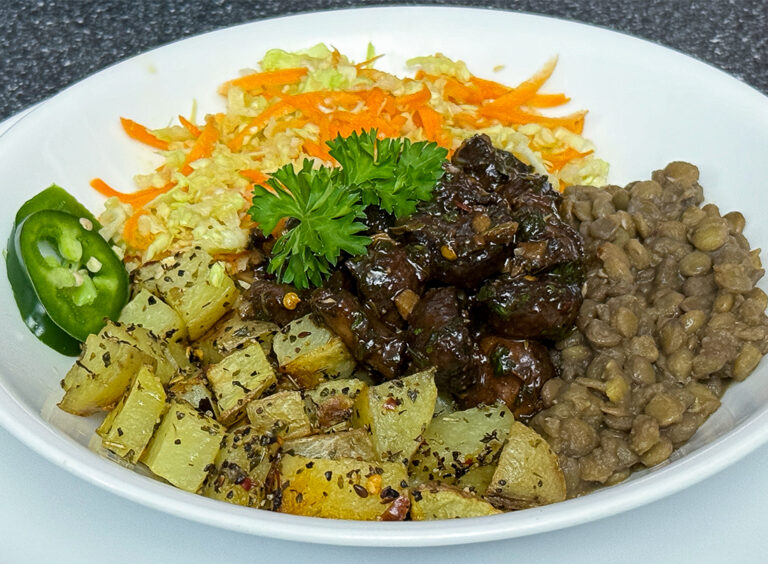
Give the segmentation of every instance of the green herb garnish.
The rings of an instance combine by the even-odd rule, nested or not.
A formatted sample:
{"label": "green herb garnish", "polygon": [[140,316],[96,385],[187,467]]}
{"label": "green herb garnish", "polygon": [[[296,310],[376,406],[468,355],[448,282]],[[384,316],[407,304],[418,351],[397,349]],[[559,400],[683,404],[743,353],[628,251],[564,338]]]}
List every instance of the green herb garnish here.
{"label": "green herb garnish", "polygon": [[353,133],[347,138],[338,137],[326,144],[330,147],[329,153],[339,162],[341,168],[338,174],[340,182],[360,192],[363,204],[375,205],[399,218],[413,213],[419,201],[430,200],[435,185],[442,175],[442,163],[447,155],[447,150],[434,143],[424,142],[413,143],[405,138],[376,139],[376,130],[359,134]]}
{"label": "green herb garnish", "polygon": [[281,281],[294,284],[298,288],[308,288],[309,284],[320,285],[343,251],[355,255],[364,253],[370,239],[357,233],[365,230],[367,226],[355,220],[365,217],[364,209],[356,193],[338,186],[332,179],[332,171],[328,168],[313,169],[313,161],[305,160],[302,168],[297,173],[291,165],[286,165],[275,172],[267,182],[274,192],[258,185],[254,187],[253,204],[249,211],[265,235],[271,233],[282,218],[289,218],[297,222],[278,238],[273,248],[268,270],[278,275]]}
{"label": "green herb garnish", "polygon": [[344,138],[339,137],[327,143],[331,154],[340,164],[340,168],[314,167],[312,160],[305,160],[301,169],[297,173],[291,164],[281,167],[267,182],[272,190],[256,184],[249,213],[265,235],[270,234],[282,219],[287,219],[287,228],[278,238],[273,248],[268,271],[275,274],[281,282],[290,283],[301,289],[321,285],[343,252],[353,255],[363,255],[371,239],[359,234],[368,227],[357,220],[365,217],[365,207],[374,205],[398,217],[414,213],[418,202],[430,200],[436,183],[443,174],[442,164],[448,151],[432,142],[411,143],[408,139],[376,139],[376,129]]}

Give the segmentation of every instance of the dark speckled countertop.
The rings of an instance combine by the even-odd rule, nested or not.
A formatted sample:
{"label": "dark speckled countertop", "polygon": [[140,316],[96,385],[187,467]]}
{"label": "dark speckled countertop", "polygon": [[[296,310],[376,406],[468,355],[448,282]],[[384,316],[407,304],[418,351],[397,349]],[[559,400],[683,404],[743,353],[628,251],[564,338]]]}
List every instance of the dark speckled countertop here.
{"label": "dark speckled countertop", "polygon": [[[273,0],[249,1],[198,0],[142,1],[99,0],[95,2],[76,0],[0,0],[0,120],[8,117],[22,109],[48,97],[65,87],[113,63],[154,47],[203,32],[277,15],[317,10],[389,4],[380,0]],[[532,12],[599,25],[661,43],[706,61],[732,74],[768,95],[768,0],[657,0],[622,2],[614,0],[556,0],[542,1],[486,0],[450,2],[423,0],[416,4],[476,6]]]}

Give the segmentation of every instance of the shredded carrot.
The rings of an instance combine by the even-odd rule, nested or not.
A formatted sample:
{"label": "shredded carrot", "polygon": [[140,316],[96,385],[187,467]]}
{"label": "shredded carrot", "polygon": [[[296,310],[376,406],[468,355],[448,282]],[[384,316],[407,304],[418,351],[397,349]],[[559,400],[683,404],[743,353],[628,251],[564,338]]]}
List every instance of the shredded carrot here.
{"label": "shredded carrot", "polygon": [[240,149],[246,136],[254,133],[254,129],[262,125],[272,118],[284,115],[293,111],[293,108],[285,102],[279,102],[267,108],[251,120],[228,144],[229,150],[236,151]]}
{"label": "shredded carrot", "polygon": [[129,137],[148,145],[163,150],[168,150],[168,142],[158,138],[148,130],[145,126],[126,118],[121,117],[120,120],[123,128]]}
{"label": "shredded carrot", "polygon": [[477,105],[481,103],[484,99],[482,92],[476,85],[472,84],[467,85],[460,82],[453,77],[449,77],[446,81],[443,92],[446,98],[460,104],[472,104]]}
{"label": "shredded carrot", "polygon": [[544,158],[550,163],[552,170],[557,171],[561,170],[565,165],[573,160],[583,158],[593,153],[595,151],[591,150],[584,152],[579,152],[572,148],[568,147],[563,151],[550,155],[544,155]]}
{"label": "shredded carrot", "polygon": [[239,170],[239,174],[243,176],[255,184],[264,184],[269,177],[259,170],[253,169]]}
{"label": "shredded carrot", "polygon": [[354,66],[359,70],[357,71],[362,70],[366,67],[374,62],[384,56],[384,54],[378,54],[380,55],[375,55],[375,56],[360,63],[358,63]]}
{"label": "shredded carrot", "polygon": [[331,156],[325,148],[319,144],[308,140],[305,140],[303,144],[304,149],[306,153],[323,161],[336,163],[335,159]]}
{"label": "shredded carrot", "polygon": [[179,114],[178,118],[183,127],[185,127],[194,137],[198,137],[201,132],[199,128],[183,116]]}
{"label": "shredded carrot", "polygon": [[561,126],[575,133],[582,134],[586,111],[575,112],[566,116],[556,117],[552,117],[526,112],[517,108],[506,109],[483,106],[479,111],[482,116],[495,119],[506,125],[518,125],[531,123],[535,123],[550,128]]}
{"label": "shredded carrot", "polygon": [[219,90],[219,94],[225,94],[230,87],[239,87],[247,91],[262,89],[268,86],[282,86],[296,83],[307,74],[308,69],[303,66],[298,68],[280,69],[280,70],[250,74],[227,82],[222,85]]}
{"label": "shredded carrot", "polygon": [[571,99],[564,94],[560,93],[558,94],[537,94],[527,101],[527,105],[532,107],[543,108],[555,107],[567,103]]}
{"label": "shredded carrot", "polygon": [[142,207],[160,195],[170,190],[175,184],[175,182],[170,182],[161,187],[152,187],[132,193],[119,192],[110,186],[100,178],[93,178],[90,183],[91,187],[100,193],[108,197],[117,197],[121,202],[129,204],[136,208]]}
{"label": "shredded carrot", "polygon": [[480,90],[481,95],[484,100],[495,99],[509,92],[510,88],[497,82],[472,76],[469,81]]}
{"label": "shredded carrot", "polygon": [[188,175],[193,169],[189,164],[199,159],[209,157],[212,153],[219,136],[219,132],[214,120],[209,119],[200,135],[186,157],[183,165],[180,170],[181,174]]}
{"label": "shredded carrot", "polygon": [[444,146],[447,144],[443,137],[442,130],[442,116],[435,110],[428,106],[420,107],[416,112],[414,122],[418,126],[422,127],[425,137],[429,140]]}
{"label": "shredded carrot", "polygon": [[308,119],[304,118],[295,118],[277,122],[270,130],[273,135],[291,128],[299,129],[305,126],[309,121]]}
{"label": "shredded carrot", "polygon": [[544,66],[531,77],[513,89],[502,95],[493,101],[488,103],[486,107],[507,108],[513,108],[518,106],[524,104],[534,96],[545,82],[549,79],[557,63],[557,57],[554,57],[546,62]]}
{"label": "shredded carrot", "polygon": [[128,218],[123,227],[123,237],[128,245],[133,248],[141,250],[147,249],[154,239],[154,234],[143,235],[138,232],[138,222],[141,216],[148,214],[148,211],[141,209]]}
{"label": "shredded carrot", "polygon": [[431,91],[425,84],[420,90],[413,93],[396,97],[396,102],[398,106],[403,107],[410,111],[412,111],[426,104],[431,98]]}

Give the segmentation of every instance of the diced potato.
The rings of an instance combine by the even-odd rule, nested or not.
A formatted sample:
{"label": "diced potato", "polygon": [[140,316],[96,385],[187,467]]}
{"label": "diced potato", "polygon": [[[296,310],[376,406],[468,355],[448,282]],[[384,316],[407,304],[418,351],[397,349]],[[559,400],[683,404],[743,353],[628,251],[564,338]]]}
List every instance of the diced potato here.
{"label": "diced potato", "polygon": [[566,486],[564,476],[556,456],[542,437],[532,429],[516,421],[512,426],[491,483],[486,491],[485,498],[495,506],[506,510],[521,509],[562,501],[566,499]]}
{"label": "diced potato", "polygon": [[481,495],[485,492],[498,461],[500,453],[514,419],[510,411],[503,405],[496,406],[482,406],[434,417],[423,434],[423,441],[414,455],[409,466],[409,473],[415,484],[435,481],[455,485],[468,486]]}
{"label": "diced potato", "polygon": [[214,463],[219,451],[222,440],[225,434],[225,428],[213,419],[200,413],[186,402],[173,401],[170,405],[141,459],[144,464],[155,474],[163,478],[175,486],[190,492],[197,492],[207,477],[210,465]]}
{"label": "diced potato", "polygon": [[207,379],[200,373],[195,376],[178,380],[172,383],[169,389],[169,395],[174,398],[188,402],[200,412],[214,418],[218,418],[219,413],[218,406],[212,393],[209,388]]}
{"label": "diced potato", "polygon": [[162,385],[149,368],[145,364],[138,372],[128,393],[108,415],[96,432],[102,439],[103,446],[132,463],[136,463],[145,449],[164,410],[166,395]]}
{"label": "diced potato", "polygon": [[324,431],[331,429],[338,430],[349,427],[355,401],[359,394],[369,386],[359,379],[347,379],[331,380],[319,384],[316,388],[306,391],[304,395],[311,417],[314,428]]}
{"label": "diced potato", "polygon": [[163,385],[167,385],[171,380],[179,374],[179,365],[170,351],[167,343],[145,328],[134,324],[126,324],[109,321],[99,333],[102,337],[129,343],[153,359],[152,364],[154,373]]}
{"label": "diced potato", "polygon": [[323,458],[335,460],[343,458],[348,458],[362,460],[374,460],[376,456],[369,433],[363,429],[352,429],[352,430],[333,433],[323,434],[285,441],[281,448],[283,453],[303,456],[309,458]]}
{"label": "diced potato", "polygon": [[429,370],[403,378],[386,382],[377,386],[369,387],[360,393],[355,403],[352,423],[357,427],[365,426],[370,430],[375,448],[380,460],[398,460],[406,465],[420,444],[422,435],[433,416],[437,394],[437,390],[434,383],[434,370]]}
{"label": "diced potato", "polygon": [[279,437],[289,439],[307,436],[312,432],[310,421],[305,409],[305,405],[300,392],[296,391],[282,391],[263,398],[251,401],[246,409],[251,425],[258,434],[273,437]]}
{"label": "diced potato", "polygon": [[118,320],[122,323],[139,325],[151,331],[156,335],[168,341],[179,341],[184,340],[187,334],[186,325],[178,313],[166,303],[145,289],[143,289],[126,304],[121,312]]}
{"label": "diced potato", "polygon": [[268,477],[279,446],[267,441],[251,426],[245,425],[227,433],[221,449],[217,455],[214,468],[209,476],[203,491],[203,495],[238,505],[271,509],[271,501],[267,498],[268,488]]}
{"label": "diced potato", "polygon": [[398,500],[401,496],[407,501],[407,478],[404,465],[397,463],[360,461],[351,459],[313,459],[302,456],[284,455],[279,464],[282,502],[278,511],[299,515],[344,519],[369,520],[380,520],[385,512],[391,512],[404,502]]}
{"label": "diced potato", "polygon": [[58,405],[62,410],[76,415],[87,416],[99,411],[112,409],[125,393],[130,385],[132,379],[144,364],[156,365],[156,361],[130,343],[100,335],[88,335],[81,355],[62,381],[62,386],[66,393]]}
{"label": "diced potato", "polygon": [[195,343],[195,346],[201,349],[206,363],[217,363],[230,354],[247,346],[256,343],[260,344],[267,354],[271,351],[272,341],[275,333],[279,332],[279,327],[273,323],[262,321],[241,319],[236,312],[232,312],[216,323],[214,327]]}
{"label": "diced potato", "polygon": [[179,313],[186,325],[190,340],[196,340],[212,327],[231,307],[237,294],[237,290],[233,281],[226,273],[222,265],[213,261],[212,257],[200,248],[194,248],[156,262],[145,265],[133,272],[134,282],[160,297]]}
{"label": "diced potato", "polygon": [[280,371],[290,375],[297,385],[303,389],[312,388],[325,379],[348,378],[352,373],[357,365],[340,338],[325,328],[317,325],[309,315],[292,322],[273,338],[273,349],[279,363]]}
{"label": "diced potato", "polygon": [[446,485],[432,484],[424,484],[411,491],[411,505],[410,516],[414,521],[427,520],[435,520],[476,517],[492,515],[502,513],[488,502],[470,493],[465,492],[458,488]]}
{"label": "diced potato", "polygon": [[224,358],[221,362],[209,367],[207,373],[207,377],[216,398],[220,412],[219,419],[224,425],[229,425],[238,419],[244,410],[247,403],[257,398],[276,381],[275,374],[260,345],[253,344],[243,349],[238,351]]}

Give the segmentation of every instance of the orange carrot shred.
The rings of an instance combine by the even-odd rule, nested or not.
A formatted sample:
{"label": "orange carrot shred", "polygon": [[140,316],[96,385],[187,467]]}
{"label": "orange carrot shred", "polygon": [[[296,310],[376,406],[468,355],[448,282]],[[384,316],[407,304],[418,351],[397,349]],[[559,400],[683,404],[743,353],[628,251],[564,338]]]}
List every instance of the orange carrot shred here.
{"label": "orange carrot shred", "polygon": [[567,103],[571,99],[564,94],[560,93],[558,94],[535,94],[526,104],[529,106],[539,108],[544,108],[555,107]]}
{"label": "orange carrot shred", "polygon": [[306,139],[303,144],[304,151],[308,154],[323,161],[335,163],[335,159],[331,156],[325,148],[318,143],[313,142]]}
{"label": "orange carrot shred", "polygon": [[121,117],[120,119],[122,127],[129,137],[148,145],[161,150],[168,150],[168,142],[158,138],[148,130],[145,126],[126,118]]}
{"label": "orange carrot shred", "polygon": [[203,130],[186,156],[184,163],[180,170],[182,174],[187,175],[191,173],[193,169],[189,164],[199,159],[209,157],[212,153],[219,136],[218,129],[214,120],[209,119],[206,124]]}
{"label": "orange carrot shred", "polygon": [[565,165],[573,160],[583,158],[593,153],[595,151],[591,150],[584,152],[579,152],[572,148],[568,147],[563,151],[550,155],[544,155],[545,160],[550,163],[550,171],[560,171]]}
{"label": "orange carrot shred", "polygon": [[485,99],[479,87],[473,84],[468,85],[463,84],[453,77],[449,77],[446,81],[443,92],[446,98],[460,104],[473,104],[478,105]]}
{"label": "orange carrot shred", "polygon": [[396,102],[398,106],[404,107],[409,110],[412,111],[428,102],[431,98],[431,90],[425,85],[423,85],[422,89],[413,93],[396,97]]}
{"label": "orange carrot shred", "polygon": [[261,126],[273,117],[278,117],[294,111],[292,107],[284,101],[281,101],[267,108],[251,120],[228,144],[229,150],[236,151],[240,149],[246,136],[256,132],[253,130]]}
{"label": "orange carrot shred", "polygon": [[557,57],[554,57],[546,62],[544,66],[531,77],[527,80],[521,83],[516,87],[487,104],[483,107],[508,108],[513,108],[524,104],[534,96],[545,82],[549,79],[557,63]]}
{"label": "orange carrot shred", "polygon": [[117,197],[121,202],[129,204],[136,208],[142,207],[160,195],[170,190],[175,184],[175,182],[170,182],[161,187],[152,187],[132,193],[119,192],[110,186],[100,178],[95,178],[91,180],[90,185],[98,192],[108,197]]}
{"label": "orange carrot shred", "polygon": [[178,118],[183,127],[185,127],[194,137],[198,137],[201,132],[199,128],[183,116],[179,114]]}
{"label": "orange carrot shred", "polygon": [[258,170],[254,169],[247,169],[239,171],[239,174],[243,176],[255,184],[264,184],[268,178],[268,176],[262,172]]}
{"label": "orange carrot shred", "polygon": [[493,99],[497,98],[509,92],[510,88],[497,82],[473,76],[470,79],[471,84],[478,88],[484,100]]}
{"label": "orange carrot shred", "polygon": [[141,235],[138,231],[138,222],[141,216],[148,214],[148,211],[142,209],[138,211],[126,220],[123,229],[123,237],[129,246],[136,249],[144,250],[151,244],[154,239],[154,235]]}
{"label": "orange carrot shred", "polygon": [[586,111],[579,111],[565,116],[555,117],[544,116],[523,111],[517,108],[512,108],[508,109],[502,108],[490,107],[486,105],[479,109],[479,113],[484,117],[495,119],[506,125],[517,125],[533,123],[550,128],[561,126],[578,134],[582,134]]}
{"label": "orange carrot shred", "polygon": [[230,87],[239,87],[246,91],[257,90],[269,86],[281,86],[296,83],[307,74],[308,69],[304,67],[283,69],[274,71],[255,73],[244,76],[227,82],[222,85],[219,90],[220,94],[225,94]]}
{"label": "orange carrot shred", "polygon": [[441,145],[446,145],[442,133],[442,116],[435,110],[428,106],[424,106],[416,110],[414,122],[417,126],[422,127],[425,136],[428,140],[433,141]]}

